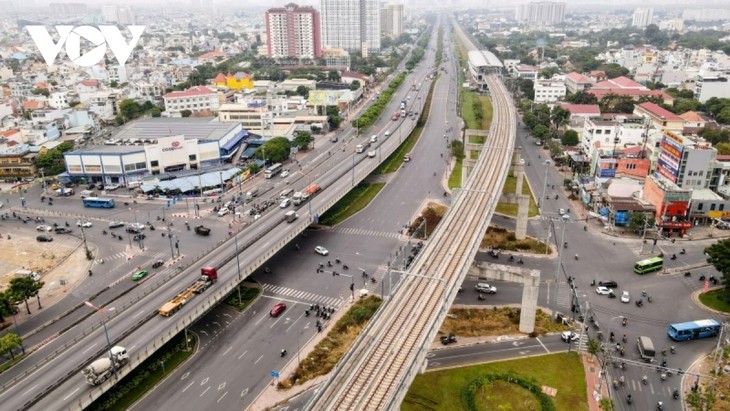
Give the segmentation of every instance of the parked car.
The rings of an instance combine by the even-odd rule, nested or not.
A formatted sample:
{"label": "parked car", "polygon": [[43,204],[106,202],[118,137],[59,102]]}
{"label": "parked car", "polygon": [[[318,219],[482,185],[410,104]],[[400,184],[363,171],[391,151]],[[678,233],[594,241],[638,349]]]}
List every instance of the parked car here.
{"label": "parked car", "polygon": [[131,278],[133,281],[137,281],[147,276],[150,273],[146,270],[139,270],[133,274]]}
{"label": "parked car", "polygon": [[327,256],[329,252],[328,251],[327,249],[321,246],[316,246],[315,248],[315,252],[323,256]]}
{"label": "parked car", "polygon": [[282,312],[284,312],[286,308],[286,304],[282,302],[274,305],[270,312],[270,317],[275,317],[279,316]]}
{"label": "parked car", "polygon": [[40,235],[36,238],[38,242],[52,242],[53,240],[53,238],[47,235]]}

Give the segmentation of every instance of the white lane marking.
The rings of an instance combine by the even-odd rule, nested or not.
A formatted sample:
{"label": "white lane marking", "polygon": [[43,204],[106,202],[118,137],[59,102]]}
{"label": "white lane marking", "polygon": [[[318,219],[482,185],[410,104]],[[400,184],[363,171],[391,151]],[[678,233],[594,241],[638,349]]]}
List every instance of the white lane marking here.
{"label": "white lane marking", "polygon": [[188,372],[190,371],[186,372],[181,376],[181,380],[183,380],[187,378],[189,376],[190,372]]}
{"label": "white lane marking", "polygon": [[254,363],[255,364],[256,364],[260,361],[263,356],[262,354]]}
{"label": "white lane marking", "polygon": [[208,386],[200,395],[201,398],[210,388],[210,386]]}
{"label": "white lane marking", "polygon": [[77,387],[77,388],[65,397],[63,398],[64,402],[66,400],[76,393],[79,389],[79,387]]}
{"label": "white lane marking", "polygon": [[94,348],[97,344],[95,342],[94,344],[90,346],[81,353],[85,353],[90,350]]}
{"label": "white lane marking", "polygon": [[218,387],[219,392],[221,389],[225,388],[226,384],[226,382],[221,383]]}
{"label": "white lane marking", "polygon": [[247,352],[248,351],[244,351],[238,358],[239,361]]}
{"label": "white lane marking", "polygon": [[547,353],[550,353],[550,350],[541,342],[539,338],[534,339],[540,344]]}
{"label": "white lane marking", "polygon": [[30,391],[34,389],[39,385],[37,384],[35,385],[34,385],[22,394],[22,396],[24,396],[30,392]]}
{"label": "white lane marking", "polygon": [[218,403],[227,395],[227,391],[217,400],[217,404]]}
{"label": "white lane marking", "polygon": [[141,310],[141,311],[134,315],[133,318],[136,318],[144,313],[144,310]]}
{"label": "white lane marking", "polygon": [[194,384],[194,381],[192,382],[185,387],[182,391],[183,392],[184,392]]}
{"label": "white lane marking", "polygon": [[223,356],[225,356],[232,348],[232,346],[228,348],[222,355]]}
{"label": "white lane marking", "polygon": [[202,380],[200,384],[201,386],[205,384],[209,381],[209,378],[207,377],[203,380]]}
{"label": "white lane marking", "polygon": [[246,395],[247,395],[247,394],[249,390],[247,387],[246,389],[242,390],[241,394],[239,395],[242,397]]}

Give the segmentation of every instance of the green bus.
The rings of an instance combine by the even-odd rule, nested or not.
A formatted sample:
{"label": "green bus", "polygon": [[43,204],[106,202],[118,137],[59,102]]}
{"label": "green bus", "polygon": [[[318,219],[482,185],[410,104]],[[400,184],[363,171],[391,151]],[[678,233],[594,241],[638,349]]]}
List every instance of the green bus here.
{"label": "green bus", "polygon": [[663,259],[659,257],[653,257],[647,259],[636,262],[634,268],[634,272],[638,274],[643,274],[655,271],[661,270],[663,266]]}

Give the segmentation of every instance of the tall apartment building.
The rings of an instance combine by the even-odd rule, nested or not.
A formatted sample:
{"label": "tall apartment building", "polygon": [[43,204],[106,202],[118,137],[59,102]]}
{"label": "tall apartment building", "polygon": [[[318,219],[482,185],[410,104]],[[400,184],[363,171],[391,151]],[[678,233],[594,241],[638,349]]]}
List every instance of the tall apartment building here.
{"label": "tall apartment building", "polygon": [[380,5],[378,0],[321,0],[322,36],[324,48],[340,48],[349,51],[362,51],[364,56],[370,50],[380,50]]}
{"label": "tall apartment building", "polygon": [[565,10],[565,3],[557,2],[530,2],[532,3],[518,5],[516,9],[516,20],[522,22],[533,24],[546,25],[558,24],[564,22]]}
{"label": "tall apartment building", "polygon": [[310,6],[302,7],[290,2],[282,8],[270,8],[266,13],[267,51],[268,58],[277,58],[290,57],[314,59],[321,56],[320,13]]}
{"label": "tall apartment building", "polygon": [[403,31],[403,4],[393,3],[388,4],[384,4],[381,10],[381,32],[383,35],[394,36],[392,37],[399,36]]}
{"label": "tall apartment building", "polygon": [[636,8],[633,14],[632,27],[638,27],[642,28],[652,24],[653,18],[653,8]]}
{"label": "tall apartment building", "polygon": [[103,19],[107,23],[116,23],[124,25],[130,25],[135,24],[135,16],[131,6],[126,6],[122,7],[117,5],[103,5],[101,11]]}

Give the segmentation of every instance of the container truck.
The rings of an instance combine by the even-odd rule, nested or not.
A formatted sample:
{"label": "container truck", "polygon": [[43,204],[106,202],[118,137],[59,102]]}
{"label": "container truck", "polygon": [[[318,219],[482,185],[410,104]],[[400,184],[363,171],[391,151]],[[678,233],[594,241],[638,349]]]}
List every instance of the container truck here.
{"label": "container truck", "polygon": [[311,196],[320,191],[321,188],[316,184],[313,183],[306,188],[302,191],[295,193],[292,198],[292,203],[295,205],[299,205],[307,201]]}
{"label": "container truck", "polygon": [[93,386],[97,386],[101,384],[109,378],[113,374],[115,369],[118,370],[127,363],[129,358],[125,347],[115,346],[111,348],[110,357],[102,357],[93,362],[82,370],[82,371],[87,383]]}
{"label": "container truck", "polygon": [[203,267],[201,270],[201,277],[190,286],[171,300],[163,305],[158,311],[160,315],[168,317],[176,312],[192,298],[193,298],[195,294],[199,294],[203,292],[217,281],[218,275],[215,267]]}

